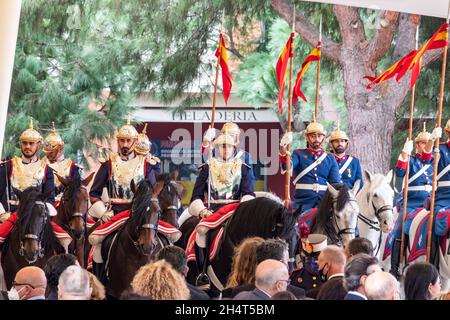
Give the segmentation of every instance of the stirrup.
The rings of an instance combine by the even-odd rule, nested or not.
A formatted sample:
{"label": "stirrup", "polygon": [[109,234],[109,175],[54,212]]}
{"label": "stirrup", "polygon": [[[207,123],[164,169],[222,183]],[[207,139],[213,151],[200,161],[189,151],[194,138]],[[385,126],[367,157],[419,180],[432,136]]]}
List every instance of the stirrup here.
{"label": "stirrup", "polygon": [[211,281],[207,273],[203,272],[197,276],[195,284],[196,284],[196,287],[205,291],[210,289],[211,285]]}

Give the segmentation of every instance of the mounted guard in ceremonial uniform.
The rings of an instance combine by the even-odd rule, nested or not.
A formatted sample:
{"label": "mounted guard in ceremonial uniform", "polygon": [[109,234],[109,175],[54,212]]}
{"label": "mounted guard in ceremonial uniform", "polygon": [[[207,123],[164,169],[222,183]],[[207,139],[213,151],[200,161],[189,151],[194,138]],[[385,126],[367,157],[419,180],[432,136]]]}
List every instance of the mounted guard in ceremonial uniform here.
{"label": "mounted guard in ceremonial uniform", "polygon": [[358,179],[360,182],[360,186],[358,192],[363,187],[362,172],[360,163],[359,159],[353,156],[345,154],[349,144],[349,139],[346,133],[339,128],[332,132],[330,136],[329,143],[331,148],[339,167],[339,171],[341,178],[342,182],[346,184],[351,190]]}

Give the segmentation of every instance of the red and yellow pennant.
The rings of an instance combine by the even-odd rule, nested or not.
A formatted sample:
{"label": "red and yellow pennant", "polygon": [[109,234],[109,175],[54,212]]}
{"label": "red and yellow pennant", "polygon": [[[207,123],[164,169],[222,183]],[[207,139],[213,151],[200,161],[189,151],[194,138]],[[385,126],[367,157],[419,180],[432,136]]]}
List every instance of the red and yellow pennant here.
{"label": "red and yellow pennant", "polygon": [[305,96],[301,90],[302,80],[304,75],[308,69],[311,63],[315,61],[319,61],[321,56],[321,52],[320,48],[321,46],[320,41],[316,47],[315,47],[304,61],[298,74],[297,75],[293,92],[293,102],[295,103],[297,102],[297,98],[299,97],[306,102],[307,102],[307,100]]}
{"label": "red and yellow pennant", "polygon": [[398,82],[408,71],[412,70],[410,85],[411,89],[414,86],[418,78],[419,73],[420,73],[422,58],[426,51],[434,49],[442,48],[448,45],[448,23],[446,23],[441,26],[433,36],[413,55],[408,58],[404,63],[401,68],[398,72],[396,79]]}
{"label": "red and yellow pennant", "polygon": [[228,101],[232,86],[232,82],[231,77],[228,66],[228,61],[226,49],[224,39],[222,33],[220,33],[219,45],[215,53],[215,57],[219,57],[220,61],[219,61],[222,71],[222,76],[223,94],[226,105]]}
{"label": "red and yellow pennant", "polygon": [[287,71],[286,73],[289,58],[293,57],[293,41],[295,34],[292,32],[279,58],[276,65],[275,71],[279,87],[278,101],[280,113],[282,113],[282,105],[284,93],[285,83],[286,77]]}

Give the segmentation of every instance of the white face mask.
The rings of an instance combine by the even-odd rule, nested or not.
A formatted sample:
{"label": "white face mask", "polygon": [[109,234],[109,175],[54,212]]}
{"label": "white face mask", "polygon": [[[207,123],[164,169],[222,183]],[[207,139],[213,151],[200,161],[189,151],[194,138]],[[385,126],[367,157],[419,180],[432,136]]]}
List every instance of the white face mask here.
{"label": "white face mask", "polygon": [[[21,300],[19,293],[14,286],[13,286],[9,292],[8,290],[8,299],[11,300]],[[21,291],[23,289],[22,287]]]}

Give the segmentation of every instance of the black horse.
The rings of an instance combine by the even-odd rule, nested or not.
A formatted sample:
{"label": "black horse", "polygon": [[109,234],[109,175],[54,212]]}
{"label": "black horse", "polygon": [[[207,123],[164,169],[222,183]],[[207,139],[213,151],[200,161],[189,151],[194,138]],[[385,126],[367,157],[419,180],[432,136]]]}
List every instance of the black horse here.
{"label": "black horse", "polygon": [[158,200],[150,183],[143,179],[139,184],[134,196],[132,204],[130,217],[122,227],[116,232],[111,234],[103,241],[102,250],[103,259],[106,263],[106,268],[108,279],[102,279],[106,287],[108,295],[114,298],[119,298],[122,292],[128,288],[135,274],[140,267],[152,261],[155,255],[164,244],[158,236],[157,232],[161,211]]}
{"label": "black horse", "polygon": [[178,228],[178,213],[180,209],[180,205],[183,191],[183,187],[174,181],[172,181],[169,174],[165,173],[157,176],[157,184],[162,184],[162,188],[158,195],[158,198],[162,213],[161,214],[161,220],[170,224],[176,228]]}
{"label": "black horse", "polygon": [[7,288],[10,289],[17,271],[26,266],[37,266],[42,268],[46,263],[49,258],[56,254],[63,253],[64,249],[55,236],[50,221],[49,210],[45,204],[51,192],[42,193],[40,187],[29,187],[22,192],[16,189],[13,190],[19,199],[19,205],[17,211],[18,219],[3,245],[1,262],[5,278]]}
{"label": "black horse", "polygon": [[83,180],[79,178],[64,178],[55,173],[58,179],[61,183],[64,189],[59,206],[57,208],[57,215],[52,220],[71,236],[72,240],[71,244],[69,246],[69,252],[77,256],[78,261],[83,268],[86,265],[87,259],[87,254],[89,250],[89,245],[87,240],[86,215],[89,205],[89,195],[86,188],[95,173],[93,173]]}
{"label": "black horse", "polygon": [[[234,213],[227,223],[225,229],[222,242],[214,260],[210,262],[215,275],[223,286],[226,282],[231,270],[231,263],[235,248],[244,238],[257,236],[265,239],[272,238],[280,238],[286,240],[291,246],[296,244],[291,242],[295,238],[295,226],[297,219],[283,204],[268,198],[262,197],[241,203],[236,209]],[[188,238],[200,220],[195,217],[191,217],[179,228],[183,235],[176,244],[181,247],[186,248]],[[196,263],[189,263],[189,267],[188,282],[195,284],[197,277],[201,272]]]}

